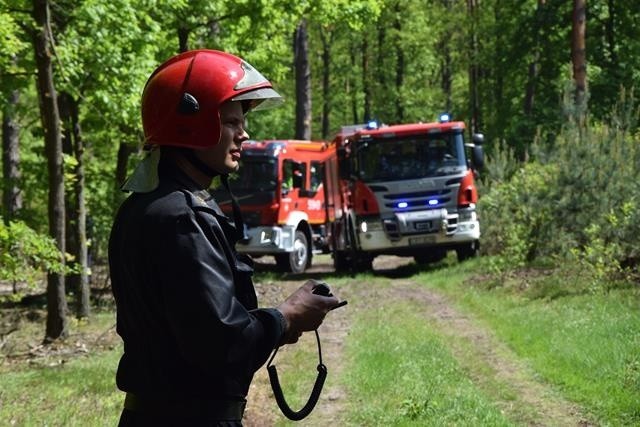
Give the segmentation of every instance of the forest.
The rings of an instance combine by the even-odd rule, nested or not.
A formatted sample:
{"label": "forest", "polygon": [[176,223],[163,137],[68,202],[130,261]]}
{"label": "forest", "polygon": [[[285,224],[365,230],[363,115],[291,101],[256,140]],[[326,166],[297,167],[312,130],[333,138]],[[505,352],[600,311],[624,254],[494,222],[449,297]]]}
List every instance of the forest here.
{"label": "forest", "polygon": [[20,298],[25,289],[47,288],[46,342],[65,337],[69,331],[68,316],[90,317],[90,283],[106,260],[106,246],[114,212],[126,194],[118,189],[139,158],[143,138],[139,111],[141,94],[147,77],[160,62],[179,52],[197,48],[219,49],[241,56],[267,76],[287,99],[283,107],[248,116],[249,133],[253,139],[282,138],[328,140],[345,125],[375,120],[388,124],[434,121],[444,111],[467,123],[468,130],[485,134],[489,166],[481,178],[480,210],[483,216],[483,253],[495,255],[491,262],[496,274],[508,274],[509,269],[542,260],[559,266],[575,260],[574,274],[589,275],[586,286],[601,276],[624,284],[637,283],[640,251],[633,241],[640,229],[640,190],[635,169],[640,160],[638,125],[639,112],[634,89],[640,82],[640,9],[634,0],[523,0],[511,2],[500,0],[201,0],[164,2],[156,0],[0,0],[0,82],[2,117],[2,220],[0,226],[0,282],[13,285],[13,298]]}

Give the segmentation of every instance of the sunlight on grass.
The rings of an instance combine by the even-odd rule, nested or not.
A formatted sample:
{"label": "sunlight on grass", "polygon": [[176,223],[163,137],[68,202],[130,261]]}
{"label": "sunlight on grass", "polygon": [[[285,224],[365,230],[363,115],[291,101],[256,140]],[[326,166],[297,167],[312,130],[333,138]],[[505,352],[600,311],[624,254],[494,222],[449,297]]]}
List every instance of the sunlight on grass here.
{"label": "sunlight on grass", "polygon": [[42,367],[38,369],[3,373],[0,379],[0,388],[3,403],[0,407],[0,425],[39,426],[43,425],[76,426],[113,426],[117,424],[122,405],[122,393],[115,388],[115,372],[120,354],[120,349],[94,355],[89,358],[78,359],[66,364],[54,367]]}
{"label": "sunlight on grass", "polygon": [[[452,295],[466,310],[471,310],[492,328],[501,339],[505,340],[520,357],[529,361],[533,368],[547,381],[559,387],[568,399],[574,400],[597,415],[604,423],[618,425],[640,424],[640,357],[638,351],[640,347],[640,296],[637,289],[617,289],[605,294],[590,294],[557,298],[551,300],[526,298],[516,292],[498,287],[489,291],[469,280],[469,274],[462,266],[449,269],[441,274],[437,272],[422,274],[415,279]],[[467,271],[477,271],[479,263],[475,268],[467,268]]]}
{"label": "sunlight on grass", "polygon": [[345,380],[350,396],[350,421],[355,425],[488,425],[497,426],[510,424],[500,413],[474,386],[457,364],[443,343],[433,334],[423,318],[416,312],[417,306],[396,304],[373,312],[364,312],[357,320],[347,349],[349,364]]}

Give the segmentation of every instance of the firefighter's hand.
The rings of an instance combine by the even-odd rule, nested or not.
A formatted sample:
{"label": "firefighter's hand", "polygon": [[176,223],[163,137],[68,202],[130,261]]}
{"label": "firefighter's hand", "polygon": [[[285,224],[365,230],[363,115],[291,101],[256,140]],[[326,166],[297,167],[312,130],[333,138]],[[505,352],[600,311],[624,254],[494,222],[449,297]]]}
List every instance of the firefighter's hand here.
{"label": "firefighter's hand", "polygon": [[327,313],[333,308],[339,304],[339,300],[335,297],[331,296],[323,296],[312,293],[313,288],[320,282],[314,280],[310,280],[288,297],[277,309],[281,311],[285,318],[287,327],[281,344],[291,344],[297,342],[302,333],[308,331],[313,331],[319,327]]}

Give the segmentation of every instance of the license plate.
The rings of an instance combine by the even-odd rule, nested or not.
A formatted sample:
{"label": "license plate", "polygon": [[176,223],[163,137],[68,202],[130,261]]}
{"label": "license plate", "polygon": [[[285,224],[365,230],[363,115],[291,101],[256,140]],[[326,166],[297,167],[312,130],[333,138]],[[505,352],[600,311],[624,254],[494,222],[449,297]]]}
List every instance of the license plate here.
{"label": "license plate", "polygon": [[421,231],[430,231],[432,228],[432,221],[421,221],[415,223],[415,229]]}
{"label": "license plate", "polygon": [[430,244],[435,243],[436,239],[436,235],[429,235],[425,236],[413,237],[409,238],[409,244],[412,245],[419,245]]}

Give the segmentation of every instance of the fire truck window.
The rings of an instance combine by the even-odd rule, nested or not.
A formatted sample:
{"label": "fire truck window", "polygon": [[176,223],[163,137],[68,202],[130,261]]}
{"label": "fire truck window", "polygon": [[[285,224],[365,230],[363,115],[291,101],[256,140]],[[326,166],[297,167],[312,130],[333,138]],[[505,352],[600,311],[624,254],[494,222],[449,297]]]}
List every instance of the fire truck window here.
{"label": "fire truck window", "polygon": [[283,163],[283,173],[282,190],[289,191],[295,188],[299,188],[304,189],[306,185],[306,175],[307,167],[305,163],[298,163],[291,160],[285,160]]}
{"label": "fire truck window", "polygon": [[236,192],[251,191],[271,191],[276,189],[276,167],[274,161],[248,160],[245,159],[238,173],[231,175],[229,181],[231,189]]}
{"label": "fire truck window", "polygon": [[364,142],[358,147],[356,169],[360,178],[367,182],[376,182],[406,179],[415,179],[432,176],[441,176],[454,170],[463,170],[466,166],[462,144],[463,140],[461,135],[457,134],[453,135],[444,135],[424,136]]}
{"label": "fire truck window", "polygon": [[318,190],[318,189],[322,183],[324,172],[324,164],[317,162],[312,162],[310,170],[310,190],[314,192]]}
{"label": "fire truck window", "polygon": [[284,190],[291,190],[293,187],[293,169],[291,161],[283,161],[282,188]]}

